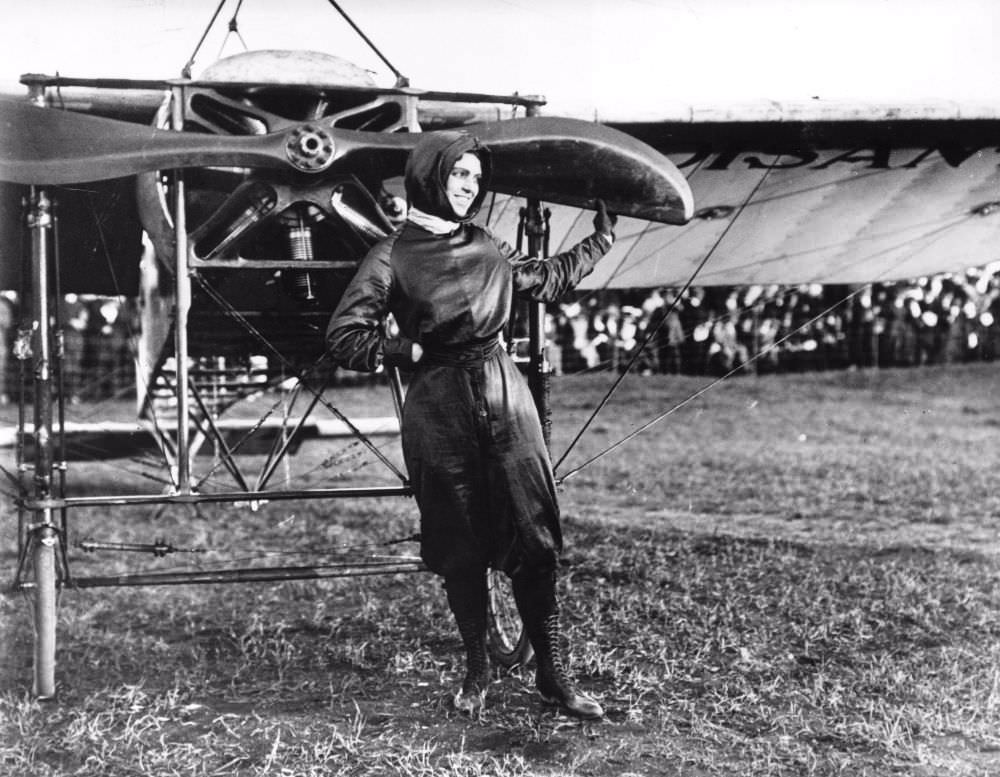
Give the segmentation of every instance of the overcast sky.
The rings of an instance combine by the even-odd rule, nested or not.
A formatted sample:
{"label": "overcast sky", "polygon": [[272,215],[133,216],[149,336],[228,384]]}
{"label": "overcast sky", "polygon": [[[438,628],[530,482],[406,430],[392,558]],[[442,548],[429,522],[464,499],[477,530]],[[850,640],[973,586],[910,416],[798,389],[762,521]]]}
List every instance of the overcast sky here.
{"label": "overcast sky", "polygon": [[[997,103],[1000,80],[1000,1],[986,0],[462,0],[338,0],[391,62],[419,88],[545,94],[554,113],[561,107],[577,112],[621,113],[668,101],[718,105],[733,101],[851,99],[891,102],[936,99]],[[177,77],[219,3],[214,0],[5,0],[0,35],[0,81],[13,82],[25,71],[80,76]],[[307,48],[340,55],[375,71],[381,84],[392,83],[386,66],[372,53],[327,0],[244,0],[237,23],[241,37],[250,48]],[[225,34],[238,2],[229,0],[195,62],[195,75],[218,57],[243,50],[238,36]]]}

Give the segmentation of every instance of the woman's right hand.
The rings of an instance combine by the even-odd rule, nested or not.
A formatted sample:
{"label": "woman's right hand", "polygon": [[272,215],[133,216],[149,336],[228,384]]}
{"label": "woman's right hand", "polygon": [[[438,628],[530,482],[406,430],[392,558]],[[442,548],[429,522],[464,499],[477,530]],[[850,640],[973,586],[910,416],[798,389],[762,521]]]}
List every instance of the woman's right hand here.
{"label": "woman's right hand", "polygon": [[423,350],[419,343],[413,341],[411,351],[411,358],[413,363],[415,364],[420,361],[423,353]]}

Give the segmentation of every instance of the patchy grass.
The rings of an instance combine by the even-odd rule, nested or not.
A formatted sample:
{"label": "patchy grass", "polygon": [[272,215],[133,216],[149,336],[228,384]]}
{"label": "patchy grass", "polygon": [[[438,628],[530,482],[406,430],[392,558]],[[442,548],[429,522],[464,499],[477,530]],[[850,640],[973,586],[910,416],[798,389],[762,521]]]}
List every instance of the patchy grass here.
{"label": "patchy grass", "polygon": [[[696,399],[644,434],[568,478],[561,490],[568,547],[560,583],[575,673],[608,709],[606,721],[582,724],[547,711],[532,694],[529,669],[497,674],[483,721],[468,721],[450,710],[447,697],[461,674],[460,645],[437,580],[426,574],[261,584],[65,590],[60,600],[58,701],[41,705],[30,697],[32,635],[29,611],[19,595],[0,602],[0,773],[15,775],[732,775],[989,775],[1000,771],[1000,605],[997,530],[1000,525],[1000,423],[996,367],[986,365],[951,369],[840,373],[733,379]],[[366,552],[414,553],[414,545],[356,547],[408,536],[417,528],[414,505],[404,498],[232,507],[79,510],[70,539],[166,540],[180,547],[210,551],[157,558],[71,552],[75,574],[303,561]],[[700,388],[702,379],[629,378],[561,469],[565,473]],[[554,453],[558,458],[606,386],[609,376],[562,378],[554,384]],[[373,465],[360,468],[344,443],[326,442],[301,448],[291,474],[313,471],[303,482],[384,482]],[[138,486],[120,468],[85,464],[71,484],[82,493]],[[370,392],[356,388],[337,393],[346,410],[382,411]],[[3,507],[4,536],[13,537],[13,511]],[[11,575],[15,560],[9,540],[0,557]],[[323,462],[350,461],[345,472]]]}

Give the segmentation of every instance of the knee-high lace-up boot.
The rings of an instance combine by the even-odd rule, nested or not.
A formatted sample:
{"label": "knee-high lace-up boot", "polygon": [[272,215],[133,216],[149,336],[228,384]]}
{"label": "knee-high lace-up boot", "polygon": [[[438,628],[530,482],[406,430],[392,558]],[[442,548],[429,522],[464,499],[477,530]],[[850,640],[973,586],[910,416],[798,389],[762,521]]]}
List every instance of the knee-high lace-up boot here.
{"label": "knee-high lace-up boot", "polygon": [[562,648],[562,634],[555,588],[555,573],[548,572],[543,574],[516,574],[512,580],[514,594],[523,623],[535,652],[537,661],[536,686],[545,702],[557,705],[566,713],[583,719],[595,719],[603,716],[603,709],[596,700],[578,690],[569,677],[567,664]]}
{"label": "knee-high lace-up boot", "polygon": [[457,710],[474,717],[479,715],[485,707],[486,690],[490,680],[490,667],[487,649],[487,591],[485,574],[477,576],[446,578],[445,587],[448,602],[455,619],[466,653],[466,674],[461,687],[452,699]]}

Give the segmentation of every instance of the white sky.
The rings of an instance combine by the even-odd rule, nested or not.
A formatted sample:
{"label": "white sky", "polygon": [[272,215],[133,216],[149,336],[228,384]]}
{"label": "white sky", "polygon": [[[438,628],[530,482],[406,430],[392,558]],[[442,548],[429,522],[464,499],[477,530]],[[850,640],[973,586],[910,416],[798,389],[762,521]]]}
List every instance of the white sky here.
{"label": "white sky", "polygon": [[[897,102],[942,99],[996,105],[1000,100],[1000,1],[989,0],[337,0],[382,51],[418,88],[546,95],[550,113],[599,111],[602,116],[641,111],[665,102],[719,105],[735,101],[828,99]],[[217,6],[217,0],[0,0],[0,84],[7,91],[25,71],[80,76],[169,78],[178,76]],[[238,30],[250,48],[308,48],[342,56],[375,71],[381,84],[392,84],[387,70],[326,0],[243,0]],[[228,1],[195,63],[195,75],[220,55],[243,50],[235,35],[222,44],[237,1]]]}

